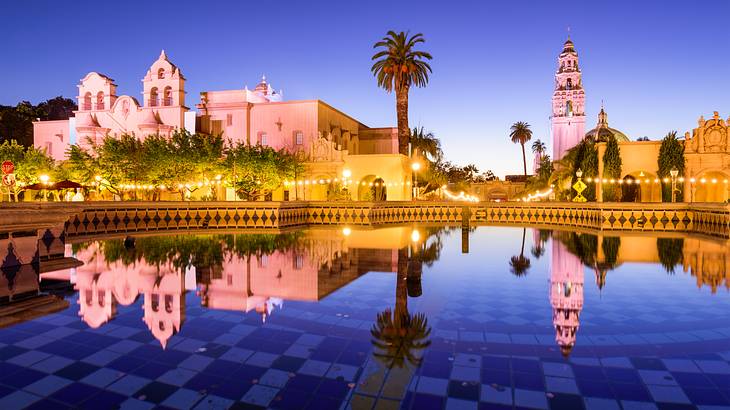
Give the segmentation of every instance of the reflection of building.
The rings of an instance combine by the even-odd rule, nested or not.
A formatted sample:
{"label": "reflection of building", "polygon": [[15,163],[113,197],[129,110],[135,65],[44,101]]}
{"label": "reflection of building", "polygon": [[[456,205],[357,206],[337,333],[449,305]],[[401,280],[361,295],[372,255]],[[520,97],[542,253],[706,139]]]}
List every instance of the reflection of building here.
{"label": "reflection of building", "polygon": [[99,143],[106,135],[117,137],[128,133],[142,139],[155,134],[168,137],[177,129],[223,136],[235,142],[273,147],[299,153],[306,162],[306,173],[297,177],[302,183],[288,186],[274,193],[275,200],[291,199],[322,200],[331,196],[342,187],[343,170],[349,170],[349,191],[352,199],[364,199],[374,183],[387,189],[387,198],[393,200],[410,199],[411,167],[407,157],[398,153],[397,128],[370,128],[350,116],[319,100],[284,101],[282,92],[275,91],[264,77],[253,90],[245,89],[202,92],[197,115],[185,105],[185,78],[180,69],[171,62],[163,51],[144,76],[141,104],[132,96],[117,96],[115,80],[96,72],[88,73],[79,83],[78,108],[73,119],[34,122],[34,145],[47,151],[55,160],[63,159],[69,146],[75,144],[85,147],[87,139]]}
{"label": "reflection of building", "polygon": [[[281,309],[285,300],[318,301],[369,271],[396,272],[398,264],[398,249],[410,244],[411,228],[398,227],[375,230],[312,230],[301,240],[287,249],[253,253],[249,256],[224,251],[222,260],[207,266],[189,266],[184,269],[174,267],[171,262],[151,263],[145,260],[140,241],[129,252],[130,259],[118,254],[127,250],[115,248],[105,255],[104,242],[96,242],[77,252],[76,256],[85,263],[66,279],[73,280],[79,293],[79,315],[90,327],[97,328],[115,317],[118,305],[128,306],[134,303],[141,293],[143,297],[144,320],[153,335],[165,347],[170,337],[179,331],[185,319],[185,291],[196,289],[202,305],[209,308],[245,312],[255,311],[265,320],[277,309]],[[206,255],[198,255],[203,260],[207,260]]]}
{"label": "reflection of building", "polygon": [[684,272],[690,272],[696,279],[697,287],[709,286],[713,294],[719,288],[723,286],[730,292],[730,245],[726,242],[714,242],[704,241],[694,238],[684,238],[683,243],[682,256]]}
{"label": "reflection of building", "polygon": [[550,284],[550,300],[553,311],[553,323],[556,333],[556,341],[560,348],[563,355],[567,357],[575,344],[577,331],[579,326],[579,316],[583,307],[584,275],[583,265],[578,257],[569,252],[565,245],[557,240],[552,240],[552,254]]}

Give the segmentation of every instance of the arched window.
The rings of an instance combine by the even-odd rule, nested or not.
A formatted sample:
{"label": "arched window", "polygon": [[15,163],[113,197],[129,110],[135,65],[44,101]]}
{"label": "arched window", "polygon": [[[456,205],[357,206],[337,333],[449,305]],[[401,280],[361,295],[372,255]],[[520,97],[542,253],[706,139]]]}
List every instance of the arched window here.
{"label": "arched window", "polygon": [[157,106],[159,105],[159,101],[158,90],[156,87],[153,87],[150,92],[150,106]]}
{"label": "arched window", "polygon": [[164,94],[163,105],[165,106],[169,106],[173,105],[172,102],[172,90],[170,86],[166,86],[164,90]]}
{"label": "arched window", "polygon": [[165,311],[168,313],[172,313],[173,309],[173,296],[171,295],[165,295],[164,297],[165,307]]}
{"label": "arched window", "polygon": [[154,312],[158,312],[159,310],[159,294],[155,294],[154,292],[151,296],[151,307]]}
{"label": "arched window", "polygon": [[570,117],[573,116],[573,112],[572,101],[567,101],[566,104],[566,115]]}
{"label": "arched window", "polygon": [[92,100],[92,96],[90,92],[87,92],[84,96],[83,104],[82,106],[82,110],[91,110]]}
{"label": "arched window", "polygon": [[567,80],[566,87],[569,91],[570,90],[572,89],[572,79],[568,78]]}
{"label": "arched window", "polygon": [[101,91],[97,93],[96,100],[96,109],[98,110],[102,110],[105,108],[104,103],[104,93]]}
{"label": "arched window", "polygon": [[158,79],[164,79],[165,77],[165,73],[164,68],[160,68],[158,71]]}

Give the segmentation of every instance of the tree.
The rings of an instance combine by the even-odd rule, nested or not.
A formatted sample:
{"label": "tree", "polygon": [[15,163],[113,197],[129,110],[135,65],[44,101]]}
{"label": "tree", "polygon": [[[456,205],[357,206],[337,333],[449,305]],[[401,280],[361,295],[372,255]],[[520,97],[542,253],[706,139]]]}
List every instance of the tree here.
{"label": "tree", "polygon": [[425,158],[431,163],[436,162],[442,159],[443,153],[439,139],[431,132],[426,132],[424,127],[418,127],[413,129],[410,138],[411,147],[413,153],[419,152],[423,153]]}
{"label": "tree", "polygon": [[399,152],[404,155],[408,155],[407,151],[410,133],[408,121],[408,103],[410,86],[422,87],[426,86],[432,69],[426,61],[432,59],[432,55],[424,51],[416,50],[417,44],[426,42],[423,35],[419,33],[409,37],[407,33],[403,32],[397,33],[391,30],[381,41],[375,43],[374,48],[381,50],[372,56],[373,63],[371,70],[377,80],[378,86],[390,93],[395,90],[399,146]]}
{"label": "tree", "polygon": [[[620,154],[620,149],[617,140],[612,134],[608,139],[603,157],[603,178],[612,179],[620,179],[622,174],[622,162]],[[620,198],[620,194],[621,190],[619,185],[607,184],[603,186],[603,201],[618,201]]]}
{"label": "tree", "polygon": [[[678,176],[683,176],[685,171],[684,145],[678,140],[676,131],[670,131],[664,138],[661,144],[658,159],[658,176],[660,179],[667,178],[671,178],[671,170],[675,168],[678,172]],[[670,202],[672,197],[671,184],[662,184],[662,200],[665,202]],[[677,184],[678,191],[677,198],[682,198],[683,189],[682,184]]]}
{"label": "tree", "polygon": [[516,255],[511,257],[509,264],[511,268],[511,273],[518,277],[526,275],[529,269],[531,264],[530,259],[524,256],[524,249],[526,230],[527,229],[523,228],[522,243],[520,255]]}
{"label": "tree", "polygon": [[521,146],[523,159],[524,175],[527,176],[526,158],[525,149],[525,144],[531,139],[532,135],[532,131],[529,124],[525,122],[520,121],[513,124],[510,129],[510,138],[513,143],[519,143]]}
{"label": "tree", "polygon": [[6,192],[17,200],[19,194],[25,190],[25,186],[40,182],[39,176],[44,174],[49,175],[53,173],[55,166],[55,161],[42,150],[32,146],[24,147],[13,140],[11,141],[4,141],[0,146],[0,162],[8,160],[13,162],[15,168],[14,172],[16,180],[16,183],[12,190],[8,188]]}
{"label": "tree", "polygon": [[539,139],[538,139],[533,142],[532,147],[532,152],[537,156],[542,157],[544,153],[545,154],[546,150],[546,146],[544,142],[543,142]]}
{"label": "tree", "polygon": [[229,145],[226,152],[225,165],[228,175],[227,179],[229,186],[233,187],[238,195],[249,200],[255,200],[268,194],[283,185],[284,181],[293,179],[295,175],[303,173],[303,165],[297,157],[283,149],[278,151],[268,146],[256,145],[248,145],[240,143],[234,145]]}

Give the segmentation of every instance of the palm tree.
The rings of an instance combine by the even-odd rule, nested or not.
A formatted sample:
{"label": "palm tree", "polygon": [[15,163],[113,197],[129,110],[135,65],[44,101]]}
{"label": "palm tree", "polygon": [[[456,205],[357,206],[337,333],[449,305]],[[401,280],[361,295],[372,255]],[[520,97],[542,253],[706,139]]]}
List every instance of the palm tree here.
{"label": "palm tree", "polygon": [[427,318],[421,313],[413,315],[409,313],[407,305],[408,289],[409,260],[406,248],[398,250],[398,269],[396,283],[396,302],[394,311],[389,308],[378,314],[376,322],[371,329],[372,343],[376,349],[372,355],[385,363],[388,368],[397,367],[401,368],[408,364],[416,366],[422,361],[419,352],[432,344],[428,338],[431,332]]}
{"label": "palm tree", "polygon": [[538,139],[533,142],[532,147],[532,152],[538,156],[541,157],[546,151],[546,144],[539,139]]}
{"label": "palm tree", "polygon": [[530,259],[524,256],[524,249],[526,230],[527,229],[523,228],[522,243],[521,252],[519,256],[516,255],[511,257],[510,261],[511,273],[517,276],[522,276],[526,274],[530,267]]}
{"label": "palm tree", "polygon": [[510,137],[512,142],[521,144],[522,149],[523,159],[524,175],[527,176],[525,145],[532,137],[532,131],[529,124],[525,122],[519,121],[512,125],[510,129]]}
{"label": "palm tree", "polygon": [[417,44],[425,42],[424,36],[420,33],[409,37],[405,32],[397,33],[391,30],[381,41],[375,43],[374,48],[382,48],[371,59],[375,62],[370,69],[377,79],[378,86],[389,92],[395,91],[399,146],[400,154],[408,155],[407,151],[410,131],[408,123],[408,95],[410,86],[423,87],[428,83],[429,75],[432,71],[430,65],[424,60],[431,60],[432,56],[428,52],[416,50]]}
{"label": "palm tree", "polygon": [[430,162],[439,162],[443,157],[443,152],[441,148],[440,140],[431,132],[427,132],[422,126],[413,129],[410,138],[411,147],[413,152],[419,151],[423,153]]}

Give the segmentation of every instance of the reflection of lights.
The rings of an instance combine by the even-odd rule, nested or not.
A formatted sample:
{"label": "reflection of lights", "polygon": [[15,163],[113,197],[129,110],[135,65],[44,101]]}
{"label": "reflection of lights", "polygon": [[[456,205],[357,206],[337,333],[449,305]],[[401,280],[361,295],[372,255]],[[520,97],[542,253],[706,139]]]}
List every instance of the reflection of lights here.
{"label": "reflection of lights", "polygon": [[414,229],[411,234],[411,239],[413,242],[417,242],[420,241],[420,232],[416,229]]}
{"label": "reflection of lights", "polygon": [[344,227],[342,230],[343,235],[346,236],[348,236],[352,233],[351,228],[347,227]]}

